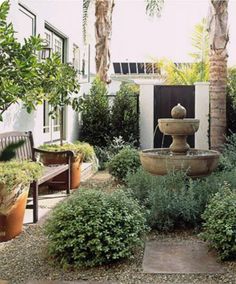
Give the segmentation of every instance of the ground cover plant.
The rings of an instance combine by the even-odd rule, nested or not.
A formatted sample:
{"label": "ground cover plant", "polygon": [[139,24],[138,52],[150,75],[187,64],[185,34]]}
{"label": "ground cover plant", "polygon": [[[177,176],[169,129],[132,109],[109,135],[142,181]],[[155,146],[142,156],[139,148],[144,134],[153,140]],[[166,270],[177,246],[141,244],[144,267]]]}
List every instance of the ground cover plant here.
{"label": "ground cover plant", "polygon": [[125,258],[130,257],[137,246],[141,244],[141,238],[146,230],[145,219],[142,210],[136,201],[129,197],[121,190],[109,194],[96,189],[92,190],[81,190],[72,195],[71,198],[56,208],[53,213],[46,226],[46,231],[49,241],[49,254],[53,257],[58,260],[60,264],[66,266],[70,265],[77,266],[94,266],[112,262]]}
{"label": "ground cover plant", "polygon": [[140,168],[135,174],[128,174],[126,181],[128,190],[133,197],[138,200],[141,205],[145,205],[148,223],[151,227],[163,231],[169,231],[181,227],[196,227],[202,222],[201,214],[204,212],[206,205],[215,192],[217,192],[223,175],[213,175],[205,179],[199,179],[193,180],[187,177],[186,173],[181,171],[175,172],[173,171],[164,176],[155,176],[151,175]]}
{"label": "ground cover plant", "polygon": [[236,193],[235,189],[231,189],[227,184],[224,184],[221,189],[211,200],[202,216],[204,220],[203,229],[203,233],[201,233],[202,238],[210,243],[211,247],[215,248],[219,253],[220,258],[223,259],[236,258]]}

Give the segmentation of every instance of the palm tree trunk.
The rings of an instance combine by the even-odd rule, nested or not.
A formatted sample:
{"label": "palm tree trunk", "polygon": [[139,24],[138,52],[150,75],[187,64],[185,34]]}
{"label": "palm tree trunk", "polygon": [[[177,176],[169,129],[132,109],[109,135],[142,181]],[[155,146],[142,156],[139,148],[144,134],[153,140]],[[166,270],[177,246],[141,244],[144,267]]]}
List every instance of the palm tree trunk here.
{"label": "palm tree trunk", "polygon": [[96,65],[96,72],[98,76],[102,81],[106,83],[111,83],[108,75],[108,71],[110,64],[110,48],[109,50],[110,45],[112,26],[112,15],[114,4],[114,0],[96,0],[95,15],[96,19],[95,24],[96,46],[95,45],[96,51],[96,59],[95,57]]}
{"label": "palm tree trunk", "polygon": [[210,49],[209,59],[210,65],[209,79],[210,83],[210,145],[211,149],[222,151],[222,147],[225,141],[226,125],[226,98],[227,76],[227,58],[228,56],[226,48],[229,39],[228,34],[228,0],[211,0],[211,11],[209,19],[209,23]]}

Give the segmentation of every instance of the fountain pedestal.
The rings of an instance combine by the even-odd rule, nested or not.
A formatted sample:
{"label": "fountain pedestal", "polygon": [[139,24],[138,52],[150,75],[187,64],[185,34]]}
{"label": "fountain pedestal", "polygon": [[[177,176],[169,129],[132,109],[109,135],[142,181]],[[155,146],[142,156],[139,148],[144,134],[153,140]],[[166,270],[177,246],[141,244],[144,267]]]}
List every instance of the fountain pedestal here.
{"label": "fountain pedestal", "polygon": [[183,135],[172,135],[173,142],[172,143],[169,148],[170,148],[171,152],[175,155],[177,155],[186,154],[190,148],[189,144],[187,142],[187,136]]}

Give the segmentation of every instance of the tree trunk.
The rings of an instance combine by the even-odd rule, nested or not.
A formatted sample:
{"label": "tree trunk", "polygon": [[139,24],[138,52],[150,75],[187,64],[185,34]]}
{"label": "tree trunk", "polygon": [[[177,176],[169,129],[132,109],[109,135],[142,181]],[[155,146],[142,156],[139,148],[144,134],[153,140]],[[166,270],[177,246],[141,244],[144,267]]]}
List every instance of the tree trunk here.
{"label": "tree trunk", "polygon": [[96,0],[95,15],[96,19],[95,24],[96,46],[95,44],[96,52],[96,59],[95,57],[96,65],[96,72],[98,76],[102,81],[106,83],[110,83],[110,80],[108,76],[108,72],[110,64],[110,51],[109,49],[111,36],[112,26],[112,15],[114,4],[114,0]]}
{"label": "tree trunk", "polygon": [[211,0],[211,7],[210,13],[209,22],[210,50],[209,58],[210,64],[210,72],[209,76],[210,86],[210,145],[211,149],[217,150],[221,151],[223,145],[225,141],[226,125],[226,98],[227,76],[227,58],[228,56],[226,48],[229,39],[228,34],[228,0]]}
{"label": "tree trunk", "polygon": [[64,128],[64,123],[63,125],[64,121],[64,108],[62,108],[64,107],[60,108],[59,113],[60,118],[59,119],[60,123],[59,121],[60,125],[60,146],[64,145],[63,144]]}

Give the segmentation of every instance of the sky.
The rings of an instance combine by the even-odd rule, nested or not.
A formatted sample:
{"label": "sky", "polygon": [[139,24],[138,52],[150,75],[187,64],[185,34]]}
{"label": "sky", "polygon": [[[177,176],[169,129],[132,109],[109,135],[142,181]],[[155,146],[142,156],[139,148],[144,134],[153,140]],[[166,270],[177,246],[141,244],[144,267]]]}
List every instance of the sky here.
{"label": "sky", "polygon": [[[112,34],[111,47],[111,58],[112,62],[126,61],[148,61],[153,58],[158,59],[165,57],[176,62],[190,62],[192,58],[188,55],[194,50],[191,44],[191,37],[194,30],[194,26],[200,22],[202,18],[207,16],[209,8],[209,0],[165,0],[163,9],[160,17],[151,18],[146,15],[145,10],[145,0],[115,0],[115,6],[113,12]],[[50,14],[54,7],[56,12],[50,15],[50,21],[54,23],[54,19],[60,19],[57,27],[66,26],[70,23],[67,33],[76,38],[79,29],[81,33],[82,17],[82,13],[81,9],[83,0],[20,0],[29,4],[37,11],[40,7]],[[229,66],[236,65],[236,0],[229,0],[229,31],[230,41],[228,45],[229,61]],[[91,41],[91,47],[95,47],[94,30],[94,10],[91,8],[89,23],[90,29],[88,34]],[[68,15],[72,15],[70,21],[68,21]],[[75,27],[73,30],[70,26]]]}
{"label": "sky", "polygon": [[[187,62],[192,60],[188,53],[193,51],[191,43],[191,36],[194,30],[194,26],[200,22],[202,18],[207,16],[209,9],[209,0],[166,0],[160,17],[151,18],[146,15],[145,10],[145,0],[115,0],[115,5],[113,13],[113,21],[111,49],[112,61],[129,61],[150,60],[150,58],[159,58],[166,57],[176,62]],[[229,65],[236,65],[236,0],[229,0],[229,22],[230,42],[228,46],[229,55]]]}

